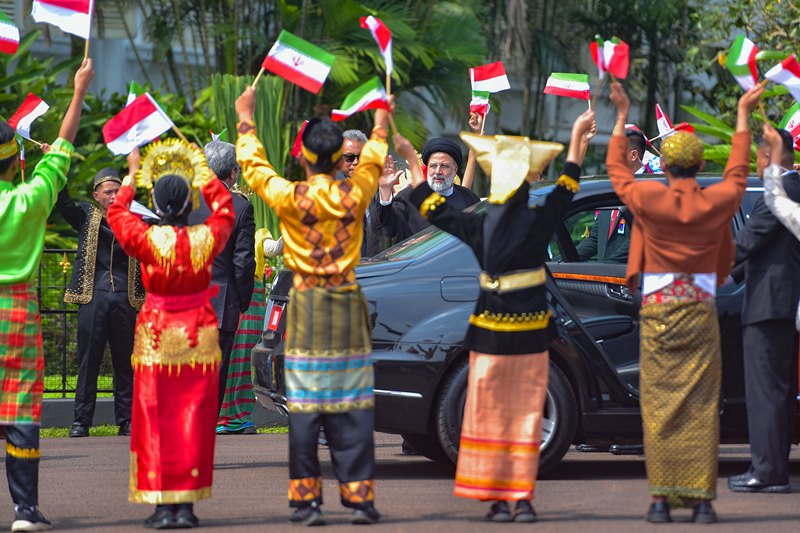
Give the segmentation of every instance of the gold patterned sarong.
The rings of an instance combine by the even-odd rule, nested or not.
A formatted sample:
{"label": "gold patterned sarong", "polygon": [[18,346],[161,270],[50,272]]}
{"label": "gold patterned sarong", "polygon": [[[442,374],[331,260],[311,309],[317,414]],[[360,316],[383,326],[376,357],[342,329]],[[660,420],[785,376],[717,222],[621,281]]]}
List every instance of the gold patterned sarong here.
{"label": "gold patterned sarong", "polygon": [[462,427],[454,493],[458,496],[482,500],[532,500],[537,475],[542,427],[542,414],[545,401],[548,376],[548,352],[519,355],[493,355],[471,352],[467,395]]}
{"label": "gold patterned sarong", "polygon": [[714,299],[700,302],[675,302],[643,305],[640,314],[640,361],[641,399],[646,467],[651,495],[665,497],[671,507],[689,507],[697,499],[715,499],[718,468],[719,425],[719,403],[721,380],[721,353],[718,321]]}

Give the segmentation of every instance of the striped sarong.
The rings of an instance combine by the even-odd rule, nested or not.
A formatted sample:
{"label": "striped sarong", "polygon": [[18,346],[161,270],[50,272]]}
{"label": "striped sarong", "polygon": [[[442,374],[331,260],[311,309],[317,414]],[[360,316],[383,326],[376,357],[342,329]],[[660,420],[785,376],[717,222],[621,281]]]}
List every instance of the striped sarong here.
{"label": "striped sarong", "polygon": [[0,421],[1,425],[26,424],[40,425],[41,421],[42,402],[44,382],[44,362],[40,319],[36,289],[33,284],[25,283],[0,285],[0,362]]}
{"label": "striped sarong", "polygon": [[645,460],[651,496],[664,496],[671,507],[689,507],[695,499],[715,499],[718,465],[719,423],[719,399],[721,383],[721,352],[718,322],[714,299],[705,301],[644,304],[640,312],[640,355],[641,405],[644,435]]}
{"label": "striped sarong", "polygon": [[285,373],[288,409],[292,412],[344,413],[354,409],[365,409],[374,407],[373,385],[374,381],[372,363],[370,330],[368,320],[366,302],[358,286],[354,284],[332,289],[312,288],[290,291],[286,330]]}
{"label": "striped sarong", "polygon": [[548,352],[519,355],[491,355],[471,351],[467,395],[463,419],[454,492],[456,496],[481,500],[532,500],[538,468],[543,414],[548,376]]}
{"label": "striped sarong", "polygon": [[231,355],[223,401],[216,432],[237,432],[253,426],[252,413],[255,403],[251,372],[251,351],[261,338],[265,312],[264,284],[260,281],[256,281],[249,308],[243,315],[236,334]]}

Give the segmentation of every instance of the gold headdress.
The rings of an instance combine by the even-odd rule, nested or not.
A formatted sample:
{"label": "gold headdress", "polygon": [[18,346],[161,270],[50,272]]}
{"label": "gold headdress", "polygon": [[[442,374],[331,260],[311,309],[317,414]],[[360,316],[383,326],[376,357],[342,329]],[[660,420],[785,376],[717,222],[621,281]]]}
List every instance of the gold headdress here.
{"label": "gold headdress", "polygon": [[481,167],[491,178],[490,193],[488,202],[502,205],[517,190],[527,176],[533,174],[540,174],[545,168],[564,148],[563,144],[531,140],[527,137],[502,135],[488,136],[462,132],[459,137],[476,152],[476,158]]}
{"label": "gold headdress", "polygon": [[662,158],[664,166],[677,166],[681,168],[687,169],[700,164],[704,159],[704,149],[702,140],[694,134],[686,132],[678,131],[664,140],[661,145]]}
{"label": "gold headdress", "polygon": [[194,205],[197,206],[199,202],[199,191],[212,177],[207,165],[206,159],[202,150],[179,139],[170,138],[164,140],[151,143],[144,153],[140,169],[136,176],[137,185],[150,191],[157,180],[166,175],[177,175],[185,180],[193,192]]}
{"label": "gold headdress", "polygon": [[19,144],[15,135],[11,140],[6,143],[0,145],[0,160],[4,160],[9,158],[15,155],[19,152]]}

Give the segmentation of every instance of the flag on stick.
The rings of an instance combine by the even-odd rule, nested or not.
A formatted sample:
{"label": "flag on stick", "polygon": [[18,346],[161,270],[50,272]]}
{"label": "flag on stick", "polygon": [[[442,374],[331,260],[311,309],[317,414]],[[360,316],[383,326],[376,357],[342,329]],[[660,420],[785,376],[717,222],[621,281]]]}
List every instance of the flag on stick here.
{"label": "flag on stick", "polygon": [[392,33],[388,28],[379,18],[372,16],[360,17],[360,24],[362,28],[367,29],[371,32],[373,37],[378,45],[385,62],[385,69],[388,76],[393,72],[392,46]]}
{"label": "flag on stick", "polygon": [[603,57],[605,68],[612,75],[619,79],[626,79],[629,69],[629,45],[616,37],[604,42],[603,51]]}
{"label": "flag on stick", "polygon": [[656,137],[646,140],[650,143],[656,140],[668,137],[678,131],[683,131],[689,133],[694,133],[695,131],[693,126],[686,122],[681,123],[676,125],[672,128],[664,133]]}
{"label": "flag on stick", "polygon": [[91,17],[93,9],[93,0],[33,0],[31,15],[35,22],[41,22],[55,25],[63,31],[88,40],[91,32]]}
{"label": "flag on stick", "polygon": [[798,64],[797,57],[793,54],[771,69],[764,76],[772,82],[779,83],[785,86],[796,100],[800,102],[800,64]]}
{"label": "flag on stick", "polygon": [[144,93],[127,106],[104,125],[102,131],[105,142],[111,151],[117,155],[130,153],[134,148],[151,141],[174,126],[172,121],[148,93]]}
{"label": "flag on stick", "polygon": [[[656,116],[656,122],[659,133],[660,136],[665,137],[670,135],[675,132],[673,130],[673,125],[669,118],[662,110],[659,104],[657,102],[655,106]],[[671,131],[673,133],[668,133]]]}
{"label": "flag on stick", "polygon": [[332,121],[338,121],[343,120],[358,112],[370,109],[389,109],[387,94],[379,79],[375,77],[363,84],[346,96],[342,104],[342,109],[336,109],[332,110]]}
{"label": "flag on stick", "polygon": [[795,150],[800,150],[800,102],[795,102],[780,122],[779,127],[788,131],[793,136]]}
{"label": "flag on stick", "polygon": [[49,109],[49,105],[45,103],[42,99],[32,93],[29,93],[19,108],[9,120],[8,123],[19,135],[31,141],[30,130],[32,122],[44,114]]}
{"label": "flag on stick", "polygon": [[726,59],[726,67],[734,77],[739,85],[746,91],[754,87],[758,82],[758,72],[756,64],[756,56],[758,49],[752,41],[743,35],[738,35],[734,41]]}
{"label": "flag on stick", "polygon": [[485,117],[488,114],[490,105],[489,100],[490,93],[487,91],[477,91],[473,90],[469,109],[471,113],[473,112]]}
{"label": "flag on stick", "polygon": [[330,72],[335,56],[301,38],[296,36],[285,30],[282,30],[276,42],[271,49],[262,64],[262,68],[274,73],[310,92],[317,94],[322,87]]}
{"label": "flag on stick", "polygon": [[598,35],[590,44],[590,51],[593,61],[597,67],[599,79],[603,79],[606,71],[606,65],[604,60],[603,49],[605,41]]}
{"label": "flag on stick", "polygon": [[11,54],[15,54],[19,47],[20,38],[18,29],[12,20],[2,12],[0,12],[0,53]]}
{"label": "flag on stick", "polygon": [[543,92],[546,94],[589,100],[590,98],[590,91],[589,78],[588,74],[558,73],[552,73],[549,77]]}
{"label": "flag on stick", "polygon": [[484,91],[492,93],[498,92],[510,89],[510,85],[502,62],[493,63],[469,69],[472,91]]}

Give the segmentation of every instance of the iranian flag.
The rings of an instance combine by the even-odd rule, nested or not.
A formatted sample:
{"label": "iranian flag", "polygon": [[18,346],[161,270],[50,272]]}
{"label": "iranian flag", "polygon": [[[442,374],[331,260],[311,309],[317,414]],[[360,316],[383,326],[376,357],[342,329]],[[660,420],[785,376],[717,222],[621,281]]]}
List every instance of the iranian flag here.
{"label": "iranian flag", "polygon": [[108,147],[115,155],[128,154],[135,148],[151,141],[159,136],[173,126],[172,121],[148,93],[144,93],[127,106],[104,125],[102,129],[104,140]]}
{"label": "iranian flag", "polygon": [[262,64],[262,68],[282,77],[308,91],[316,94],[320,91],[330,72],[335,56],[301,38],[294,35],[283,29],[276,42],[273,46]]}
{"label": "iranian flag", "polygon": [[765,75],[766,78],[773,82],[781,84],[785,86],[796,100],[800,102],[800,64],[798,64],[797,57],[793,54],[771,69]]}
{"label": "iranian flag", "polygon": [[0,11],[0,53],[11,54],[15,54],[19,47],[20,38],[18,29],[10,18]]}
{"label": "iranian flag", "polygon": [[490,93],[487,91],[477,91],[473,90],[469,109],[471,113],[477,113],[484,117],[488,114],[490,106],[489,101]]}
{"label": "iranian flag", "polygon": [[91,28],[91,17],[94,1],[90,0],[34,0],[32,4],[32,10],[31,14],[34,21],[55,25],[64,32],[75,35],[84,39],[89,39]]}
{"label": "iranian flag", "polygon": [[656,122],[659,133],[659,135],[665,138],[673,133],[674,134],[673,125],[668,117],[662,110],[659,104],[657,102],[655,106],[656,118]]}
{"label": "iranian flag", "polygon": [[800,102],[795,102],[780,122],[779,127],[790,132],[794,140],[794,144],[795,150],[800,150]]}
{"label": "iranian flag", "polygon": [[129,87],[129,91],[126,102],[126,106],[130,105],[136,98],[140,96],[146,92],[145,88],[135,81],[131,81]]}
{"label": "iranian flag", "polygon": [[590,93],[589,76],[586,74],[560,73],[554,73],[549,76],[544,89],[544,93],[573,98],[588,100],[590,99]]}
{"label": "iranian flag", "polygon": [[499,61],[497,62],[469,69],[472,91],[483,91],[493,93],[510,89],[510,87],[503,64]]}
{"label": "iranian flag", "polygon": [[338,121],[343,120],[358,112],[370,109],[389,109],[389,106],[386,92],[378,77],[375,77],[363,84],[346,96],[342,105],[342,109],[336,109],[332,110],[332,121]]}
{"label": "iranian flag", "polygon": [[367,29],[371,32],[380,49],[382,55],[384,59],[386,72],[387,74],[391,74],[393,70],[392,47],[392,33],[388,28],[379,18],[372,16],[360,17],[360,24],[362,28]]}
{"label": "iranian flag", "polygon": [[593,61],[597,67],[598,71],[598,75],[601,80],[604,76],[606,71],[606,65],[604,59],[603,50],[605,41],[597,35],[594,41],[590,43],[590,51]]}
{"label": "iranian flag", "polygon": [[606,70],[618,79],[625,79],[628,74],[630,61],[629,56],[629,45],[616,37],[613,38],[604,42],[603,49],[603,59]]}
{"label": "iranian flag", "polygon": [[726,59],[726,67],[731,73],[742,88],[746,91],[754,87],[758,82],[758,72],[756,64],[756,56],[758,49],[752,41],[743,35],[739,35],[735,39]]}
{"label": "iranian flag", "polygon": [[32,93],[29,93],[20,107],[9,120],[8,123],[19,135],[31,141],[30,130],[32,122],[44,114],[49,109],[49,105],[45,103],[42,99]]}

